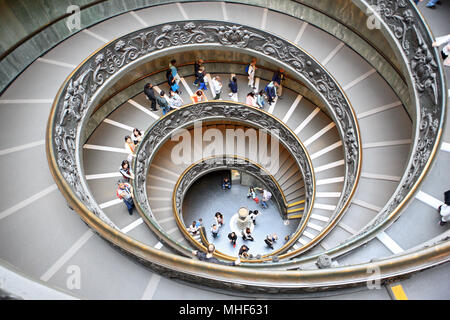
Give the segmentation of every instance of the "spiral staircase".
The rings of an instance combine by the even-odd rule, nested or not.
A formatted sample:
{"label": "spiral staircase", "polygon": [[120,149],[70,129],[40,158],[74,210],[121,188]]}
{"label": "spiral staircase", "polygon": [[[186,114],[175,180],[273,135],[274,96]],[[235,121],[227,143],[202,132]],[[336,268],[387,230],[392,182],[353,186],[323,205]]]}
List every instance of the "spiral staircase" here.
{"label": "spiral staircase", "polygon": [[[447,298],[450,250],[448,225],[439,226],[437,208],[442,202],[444,191],[448,190],[449,133],[445,126],[448,89],[438,50],[431,48],[432,34],[421,14],[409,0],[393,4],[383,2],[379,27],[371,30],[366,23],[377,14],[374,1],[350,0],[318,4],[313,1],[165,1],[155,4],[149,1],[127,6],[114,1],[89,1],[80,5],[83,24],[76,32],[68,32],[65,23],[70,17],[63,7],[53,23],[37,29],[13,49],[2,51],[2,93],[0,97],[2,141],[0,156],[6,176],[0,208],[0,253],[2,277],[0,288],[8,296],[32,299],[192,299],[281,298],[394,299],[398,297],[392,288],[400,285],[409,298]],[[205,243],[188,233],[180,212],[183,197],[190,187],[181,183],[199,159],[180,165],[173,163],[170,156],[176,143],[168,139],[175,129],[184,127],[194,137],[194,121],[207,120],[202,130],[213,128],[222,133],[227,129],[281,128],[279,170],[270,176],[279,195],[284,219],[299,223],[294,236],[280,249],[270,255],[243,260],[239,266],[212,265],[192,258],[191,250],[205,250]],[[248,88],[244,68],[253,55],[258,58],[255,86],[262,90],[278,67],[286,68],[288,75],[281,98],[262,110],[244,104]],[[146,132],[133,160],[136,212],[131,216],[115,194],[116,182],[121,176],[117,168],[127,156],[122,139],[136,127]],[[184,106],[162,117],[162,111],[152,111],[143,91],[144,84],[152,81],[157,92],[169,90],[165,77],[168,63],[174,56],[178,60]],[[219,75],[223,82],[222,100],[213,100],[211,90],[205,91],[209,102],[191,104],[190,97],[194,91],[193,60],[203,57],[209,78]],[[238,102],[228,101],[226,84],[232,75],[238,77]],[[449,32],[436,23],[429,20],[437,37]],[[219,253],[215,256],[228,262],[237,258]],[[247,144],[243,154],[231,154],[245,159],[251,146]],[[27,10],[17,4],[17,20]],[[435,15],[449,13],[447,3]],[[5,6],[9,15],[16,5]],[[34,49],[23,55],[28,45]],[[43,10],[38,5],[29,11]],[[380,281],[376,290],[371,284]]]}

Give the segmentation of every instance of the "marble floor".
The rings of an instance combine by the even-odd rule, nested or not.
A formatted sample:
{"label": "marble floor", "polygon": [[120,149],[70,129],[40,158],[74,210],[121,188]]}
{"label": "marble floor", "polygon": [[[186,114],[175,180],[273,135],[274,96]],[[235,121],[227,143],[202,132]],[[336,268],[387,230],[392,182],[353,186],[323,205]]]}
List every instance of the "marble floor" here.
{"label": "marble floor", "polygon": [[[270,200],[268,209],[264,209],[260,204],[256,204],[253,200],[246,198],[248,187],[238,184],[234,184],[230,190],[222,190],[221,182],[226,173],[223,171],[218,171],[206,175],[198,180],[194,184],[188,191],[184,199],[183,206],[183,219],[187,227],[195,220],[202,218],[204,226],[207,232],[208,240],[216,245],[217,250],[228,255],[237,256],[240,247],[245,243],[250,249],[249,253],[254,255],[261,254],[267,254],[272,251],[264,242],[265,237],[270,234],[276,233],[279,239],[274,245],[274,250],[278,249],[285,243],[284,236],[294,233],[299,223],[299,219],[288,220],[284,221],[283,220],[274,201]],[[245,241],[238,235],[236,247],[233,247],[227,236],[232,230],[230,224],[232,217],[236,214],[240,207],[246,207],[250,210],[258,210],[259,212],[252,234],[255,241]],[[213,215],[217,212],[222,212],[224,219],[224,223],[219,232],[217,237],[213,238],[210,231],[213,223],[215,223]]]}

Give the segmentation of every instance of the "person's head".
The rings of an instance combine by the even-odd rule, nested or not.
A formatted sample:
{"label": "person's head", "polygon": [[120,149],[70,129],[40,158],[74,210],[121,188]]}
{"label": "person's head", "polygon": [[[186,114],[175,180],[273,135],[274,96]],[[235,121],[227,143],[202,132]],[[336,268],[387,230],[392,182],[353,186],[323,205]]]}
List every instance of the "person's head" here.
{"label": "person's head", "polygon": [[253,212],[256,216],[259,212],[258,210],[254,210]]}
{"label": "person's head", "polygon": [[150,83],[147,83],[145,86],[145,88],[151,88],[154,86]]}
{"label": "person's head", "polygon": [[220,76],[216,76],[214,77],[217,81],[221,81],[221,80]]}
{"label": "person's head", "polygon": [[174,59],[173,58],[170,62],[171,65],[175,65],[177,61]]}
{"label": "person's head", "polygon": [[230,233],[231,238],[232,237],[235,237],[236,235],[234,231]]}
{"label": "person's head", "polygon": [[117,184],[120,189],[124,189],[125,187],[125,183],[121,180],[120,179],[117,183]]}
{"label": "person's head", "polygon": [[196,93],[197,96],[201,97],[203,93],[202,90],[197,90]]}
{"label": "person's head", "polygon": [[140,135],[141,135],[141,133],[139,129],[135,128],[134,127],[133,134],[137,136]]}
{"label": "person's head", "polygon": [[256,64],[257,60],[254,56],[251,61],[252,66],[253,65]]}
{"label": "person's head", "polygon": [[251,233],[251,231],[249,227],[247,227],[245,231],[247,234]]}
{"label": "person's head", "polygon": [[197,61],[199,65],[200,63],[200,65],[204,63],[204,60],[203,59],[198,59]]}
{"label": "person's head", "polygon": [[284,68],[280,67],[279,70],[280,73],[284,73],[285,72]]}
{"label": "person's head", "polygon": [[125,136],[124,140],[126,141],[124,142],[131,143],[131,138],[128,134],[127,136]]}
{"label": "person's head", "polygon": [[259,93],[259,95],[264,95],[264,90],[260,90]]}
{"label": "person's head", "polygon": [[214,244],[211,243],[208,245],[207,252],[211,254],[215,251],[215,247]]}
{"label": "person's head", "polygon": [[128,160],[123,160],[121,166],[123,169],[127,169],[129,168],[129,164]]}
{"label": "person's head", "polygon": [[219,217],[221,213],[220,212],[216,212],[215,215],[215,217]]}
{"label": "person's head", "polygon": [[160,95],[162,98],[165,94],[165,91],[163,90],[160,91]]}
{"label": "person's head", "polygon": [[193,221],[192,224],[193,227],[195,227],[196,223],[196,221]]}
{"label": "person's head", "polygon": [[205,68],[203,65],[199,67],[199,71],[202,72],[206,69]]}
{"label": "person's head", "polygon": [[176,94],[175,93],[173,90],[169,90],[169,96],[172,97]]}
{"label": "person's head", "polygon": [[202,218],[200,218],[198,219],[199,223],[202,223]]}
{"label": "person's head", "polygon": [[216,226],[218,225],[214,224],[212,225],[213,229],[216,229],[218,227]]}
{"label": "person's head", "polygon": [[233,75],[232,80],[233,82],[237,82],[237,78],[234,76]]}

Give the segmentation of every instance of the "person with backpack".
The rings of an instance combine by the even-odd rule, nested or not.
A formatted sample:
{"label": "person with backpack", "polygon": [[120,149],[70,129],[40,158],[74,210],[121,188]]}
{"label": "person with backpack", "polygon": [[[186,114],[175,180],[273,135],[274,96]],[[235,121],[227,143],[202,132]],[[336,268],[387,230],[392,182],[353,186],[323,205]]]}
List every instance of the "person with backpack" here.
{"label": "person with backpack", "polygon": [[248,85],[254,89],[255,89],[254,82],[255,73],[257,68],[256,65],[256,58],[252,58],[251,63],[247,66],[245,71],[248,76]]}
{"label": "person with backpack", "polygon": [[204,62],[202,59],[199,59],[195,61],[194,66],[194,74],[196,78],[193,84],[195,86],[199,86],[199,77],[198,79],[197,75],[199,72],[200,67],[202,67]]}
{"label": "person with backpack", "polygon": [[118,186],[116,190],[116,194],[119,199],[123,200],[126,206],[130,216],[133,214],[134,203],[133,198],[133,189],[131,185],[129,183],[123,182],[119,180],[118,182]]}
{"label": "person with backpack", "polygon": [[170,88],[170,90],[174,91],[175,92],[179,92],[179,86],[174,77],[172,73],[171,69],[168,69],[166,73],[167,81]]}
{"label": "person with backpack", "polygon": [[150,83],[147,83],[144,87],[144,92],[147,98],[151,103],[151,110],[153,111],[157,111],[156,104],[157,96],[156,98],[155,93],[153,87],[154,86]]}
{"label": "person with backpack", "polygon": [[199,89],[202,90],[206,91],[207,89],[206,83],[205,82],[205,78],[206,74],[204,66],[200,66],[198,71],[196,75],[196,77],[198,81],[199,85]]}
{"label": "person with backpack", "polygon": [[249,227],[248,227],[244,230],[241,231],[243,240],[247,240],[254,241],[254,238],[252,236],[251,231]]}
{"label": "person with backpack", "polygon": [[229,94],[229,95],[233,101],[238,102],[238,94],[237,96],[238,89],[237,78],[234,76],[232,76],[228,85],[231,91]]}
{"label": "person with backpack", "polygon": [[271,104],[273,103],[276,96],[277,95],[276,88],[278,84],[276,82],[272,81],[270,83],[266,85],[265,90],[268,99],[268,103]]}
{"label": "person with backpack", "polygon": [[158,104],[162,110],[164,116],[166,114],[170,111],[170,107],[168,103],[168,102],[165,97],[165,93],[163,89],[162,91],[161,89],[160,94],[157,100]]}
{"label": "person with backpack", "polygon": [[285,72],[283,68],[279,68],[278,71],[275,72],[272,79],[273,82],[278,84],[277,89],[277,94],[279,99],[282,99],[282,84],[285,79]]}

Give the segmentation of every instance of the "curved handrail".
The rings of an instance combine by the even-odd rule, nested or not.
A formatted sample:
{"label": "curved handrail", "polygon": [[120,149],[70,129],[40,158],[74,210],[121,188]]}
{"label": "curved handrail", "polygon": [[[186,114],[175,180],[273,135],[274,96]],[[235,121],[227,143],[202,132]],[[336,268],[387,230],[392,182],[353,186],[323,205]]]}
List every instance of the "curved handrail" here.
{"label": "curved handrail", "polygon": [[[416,81],[412,81],[417,88],[426,107],[425,111],[422,115],[422,126],[418,127],[421,135],[420,142],[416,140],[414,148],[416,159],[415,164],[409,166],[410,172],[406,176],[403,184],[407,190],[400,196],[395,198],[395,205],[388,209],[393,213],[399,210],[412,195],[428,169],[439,144],[442,127],[446,97],[443,93],[445,88],[445,80],[442,74],[442,66],[439,60],[437,50],[431,48],[431,35],[428,30],[425,47],[420,40],[419,50],[409,57],[408,61],[414,60],[414,65]],[[144,247],[138,242],[126,237],[99,218],[88,209],[86,204],[90,200],[81,194],[79,199],[73,195],[82,190],[78,190],[76,185],[68,183],[65,178],[72,182],[77,176],[64,166],[68,171],[63,175],[56,164],[58,160],[63,166],[65,161],[69,161],[74,152],[71,152],[73,140],[70,130],[56,137],[59,141],[54,141],[56,129],[52,125],[57,122],[50,121],[47,133],[47,153],[52,173],[61,191],[80,214],[85,221],[104,237],[128,252],[142,258],[152,256],[154,264],[161,269],[168,269],[167,263],[171,263],[172,272],[179,272],[184,275],[192,270],[185,262],[184,258],[177,257],[176,259],[171,255]],[[447,241],[431,248],[423,249],[401,257],[397,256],[374,263],[377,266],[386,268],[386,272],[382,273],[380,278],[384,279],[416,271],[448,260],[450,245]],[[331,274],[343,276],[339,282],[343,284],[356,283],[357,279],[346,276],[349,267],[343,269],[335,268],[331,271],[310,270],[316,276],[320,276],[316,283],[324,283],[323,277]],[[400,25],[403,21],[413,24],[406,25],[406,32],[416,32],[419,40],[420,36],[414,28],[409,27],[419,21],[426,30],[420,16],[417,20],[409,19],[406,15],[404,20],[399,20]],[[360,279],[367,279],[366,269],[362,270],[362,264],[352,269]],[[61,157],[56,160],[55,151],[59,146],[68,152],[68,159]],[[305,276],[305,272],[284,273],[286,279],[294,280],[289,286],[295,286],[295,280],[290,277],[294,275],[298,277]],[[437,70],[437,74],[429,71],[423,62],[428,60],[427,54],[431,57],[435,67],[430,65],[431,71]],[[204,263],[192,262],[192,266],[198,264],[198,272],[205,276]],[[437,96],[426,92],[431,87],[423,85],[432,83],[437,90]],[[71,90],[78,91],[79,82],[71,84]],[[404,9],[407,4],[403,2],[399,17],[403,17]],[[51,121],[57,116],[54,107],[50,116]],[[259,271],[248,276],[260,277],[264,274]],[[276,278],[278,285],[283,286],[279,282],[283,274]],[[423,153],[425,161],[417,162]],[[327,285],[334,286],[336,282],[327,281]],[[98,74],[99,70],[93,68],[90,72]],[[81,82],[87,74],[79,74]],[[218,266],[219,270],[224,271],[228,267]],[[236,273],[232,276],[242,275],[244,271]],[[215,278],[214,273],[211,273],[208,279]],[[252,281],[258,282],[258,279],[251,278]],[[423,104],[416,103],[418,108]],[[434,74],[435,78],[427,78]],[[103,78],[95,80],[103,82]],[[83,105],[82,112],[87,106]],[[75,165],[74,171],[79,170]],[[76,125],[80,119],[74,121]],[[100,56],[99,63],[103,62]],[[390,10],[395,13],[398,10]],[[65,86],[69,86],[67,80]],[[69,99],[73,94],[69,93]],[[55,104],[59,103],[58,98]],[[65,110],[61,108],[61,113]],[[299,287],[297,278],[297,288]]]}
{"label": "curved handrail", "polygon": [[[89,206],[91,210],[111,224],[93,199],[82,173],[80,148],[74,147],[79,143],[82,129],[100,95],[100,88],[106,88],[122,69],[126,70],[137,63],[142,63],[159,51],[186,46],[204,45],[226,47],[247,52],[277,61],[282,60],[285,68],[289,72],[301,76],[305,83],[325,102],[331,117],[335,122],[344,142],[344,151],[347,162],[344,189],[337,205],[337,219],[343,214],[355,190],[361,167],[361,142],[356,117],[343,91],[330,74],[312,57],[290,42],[250,27],[230,23],[206,21],[176,22],[151,27],[126,35],[107,44],[92,55],[68,77],[56,99],[53,108],[59,110],[51,114],[49,128],[48,141],[55,152],[50,154],[50,165],[60,169],[63,183],[68,182],[78,197]],[[64,100],[60,95],[64,90]],[[316,243],[321,237],[316,237]],[[321,236],[325,235],[323,230]]]}
{"label": "curved handrail", "polygon": [[[154,220],[146,192],[146,182],[148,169],[157,150],[175,133],[181,128],[189,128],[199,121],[226,120],[239,121],[254,127],[266,130],[281,143],[294,158],[302,173],[305,184],[305,214],[297,232],[283,248],[289,247],[298,238],[305,228],[311,214],[315,197],[315,178],[312,163],[308,153],[299,138],[283,123],[277,118],[266,111],[245,104],[228,101],[215,100],[186,105],[172,111],[153,123],[151,127],[147,130],[138,146],[133,164],[135,175],[133,182],[133,187],[137,209],[149,227],[154,231],[176,250],[171,238],[159,230],[152,228],[157,224]],[[279,169],[271,163],[269,171]],[[180,228],[183,232],[184,228]]]}
{"label": "curved handrail", "polygon": [[[187,191],[192,185],[196,181],[201,177],[210,172],[225,169],[235,169],[240,170],[245,169],[246,173],[251,175],[260,181],[271,190],[277,202],[279,209],[284,210],[288,207],[282,190],[275,178],[262,166],[255,162],[239,156],[218,155],[205,158],[192,164],[181,173],[174,188],[172,199],[173,211],[175,220],[179,228],[185,237],[195,246],[201,250],[206,251],[206,245],[195,240],[193,236],[186,230],[186,227],[181,219],[183,199]],[[236,260],[236,258],[222,253],[216,249],[214,255],[218,258],[225,260],[232,261]],[[263,259],[255,260],[251,259],[242,259],[242,262],[261,262],[267,260]],[[271,256],[272,254],[262,255],[262,258]]]}

